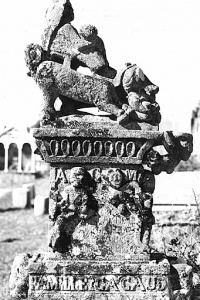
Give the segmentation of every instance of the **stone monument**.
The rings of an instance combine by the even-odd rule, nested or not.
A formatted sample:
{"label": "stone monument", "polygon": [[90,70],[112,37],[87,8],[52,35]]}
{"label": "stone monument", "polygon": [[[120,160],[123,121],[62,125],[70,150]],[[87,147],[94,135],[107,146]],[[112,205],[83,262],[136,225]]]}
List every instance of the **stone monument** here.
{"label": "stone monument", "polygon": [[[160,109],[155,97],[159,90],[158,86],[152,83],[137,65],[128,62],[120,73],[110,66],[106,56],[104,44],[95,26],[85,25],[78,30],[71,25],[74,18],[73,8],[69,0],[54,0],[46,12],[46,25],[42,38],[42,45],[31,44],[26,47],[26,63],[29,69],[29,74],[36,82],[43,94],[43,107],[41,115],[41,128],[34,130],[37,147],[36,151],[51,167],[50,175],[48,252],[36,255],[22,254],[17,255],[14,262],[10,282],[12,299],[76,300],[105,299],[149,300],[158,299],[170,300],[173,296],[170,278],[170,265],[166,259],[158,260],[153,257],[149,244],[152,226],[155,222],[152,211],[155,176],[164,171],[171,174],[180,161],[188,159],[192,151],[192,136],[186,133],[160,132],[158,126],[161,120]],[[106,113],[96,116],[79,110],[85,108],[95,107]],[[89,68],[93,75],[84,75],[77,70],[80,66]],[[162,156],[153,147],[162,145],[168,154]],[[59,110],[55,110],[55,102],[58,97],[62,104]]]}

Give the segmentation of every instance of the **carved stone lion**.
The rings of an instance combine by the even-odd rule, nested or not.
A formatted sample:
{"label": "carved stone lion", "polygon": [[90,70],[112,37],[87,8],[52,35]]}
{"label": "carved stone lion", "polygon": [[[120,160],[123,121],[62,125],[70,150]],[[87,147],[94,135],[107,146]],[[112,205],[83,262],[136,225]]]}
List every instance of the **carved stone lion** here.
{"label": "carved stone lion", "polygon": [[[56,116],[67,115],[77,113],[77,108],[95,106],[101,110],[116,116],[119,123],[128,122],[132,120],[147,122],[153,125],[157,125],[160,121],[159,107],[155,100],[155,95],[158,91],[158,87],[156,86],[147,78],[139,67],[135,65],[127,64],[126,69],[118,73],[116,70],[109,66],[103,41],[98,35],[97,27],[90,25],[84,25],[78,32],[70,23],[74,18],[73,9],[69,0],[59,0],[52,3],[47,12],[46,17],[46,25],[43,36],[42,42],[42,46],[35,44],[28,45],[25,51],[26,58],[26,63],[29,69],[29,75],[33,77],[42,91],[43,95],[42,124],[47,124],[55,120]],[[93,74],[91,76],[77,72],[80,66],[89,68]],[[59,113],[56,113],[54,105],[57,98],[60,98],[62,105]]]}

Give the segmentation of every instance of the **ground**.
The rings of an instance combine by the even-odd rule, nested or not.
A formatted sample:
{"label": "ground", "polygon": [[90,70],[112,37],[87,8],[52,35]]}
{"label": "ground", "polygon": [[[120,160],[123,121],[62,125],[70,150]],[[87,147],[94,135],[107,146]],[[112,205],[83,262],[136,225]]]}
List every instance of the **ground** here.
{"label": "ground", "polygon": [[[13,209],[12,204],[11,194],[9,193],[4,196],[0,197],[0,267],[0,300],[5,300],[9,299],[8,292],[8,285],[11,267],[15,256],[18,253],[36,253],[47,250],[47,243],[48,221],[48,215],[34,216],[33,208],[24,210],[18,209]],[[48,191],[49,179],[47,178],[43,178],[36,180],[36,194],[43,195],[47,195]]]}

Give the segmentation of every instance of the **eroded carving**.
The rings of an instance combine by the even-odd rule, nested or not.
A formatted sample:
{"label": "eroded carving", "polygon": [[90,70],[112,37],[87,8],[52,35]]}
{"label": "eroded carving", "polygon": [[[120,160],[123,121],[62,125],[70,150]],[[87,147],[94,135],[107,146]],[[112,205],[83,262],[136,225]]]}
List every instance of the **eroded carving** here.
{"label": "eroded carving", "polygon": [[[166,260],[150,262],[151,256],[149,244],[152,227],[155,221],[152,211],[155,176],[164,170],[170,174],[181,160],[187,160],[192,152],[192,136],[188,134],[174,134],[170,132],[158,132],[158,125],[161,119],[160,108],[155,98],[159,90],[158,86],[152,83],[137,64],[128,63],[120,73],[109,65],[103,40],[99,37],[97,28],[92,25],[84,25],[78,30],[71,25],[75,15],[70,0],[53,0],[46,13],[46,22],[41,45],[33,44],[28,45],[25,52],[29,75],[35,79],[43,94],[43,106],[41,118],[42,127],[34,132],[37,146],[36,153],[51,165],[49,205],[49,252],[33,257],[26,255],[15,261],[11,278],[11,293],[14,299],[28,298],[29,300],[44,299],[82,299],[116,299],[144,300],[163,299],[171,300],[173,296],[170,281],[170,271],[169,264]],[[174,294],[178,298],[184,291],[190,298],[190,271],[184,269],[180,274],[181,290]],[[95,106],[113,116],[94,116],[77,113],[78,108]],[[92,73],[88,75],[80,74],[78,67],[88,67]],[[163,146],[168,154],[160,155],[155,146]],[[61,99],[61,106],[57,112],[54,106],[57,98]]]}
{"label": "eroded carving", "polygon": [[177,135],[176,135],[171,132],[164,132],[162,140],[160,144],[163,145],[168,154],[164,155],[160,155],[159,152],[158,152],[153,149],[150,150],[147,155],[147,162],[153,173],[157,175],[161,173],[163,171],[167,172],[168,174],[172,173],[181,160],[187,161],[191,154],[193,150],[193,139],[192,135],[185,133],[181,133]]}
{"label": "eroded carving", "polygon": [[136,210],[135,204],[134,197],[135,194],[139,194],[141,191],[141,189],[136,181],[133,181],[127,182],[125,175],[119,168],[108,169],[106,176],[106,179],[108,183],[108,201],[113,205],[118,208],[119,211],[122,215],[127,216],[125,215],[130,215],[131,212]]}
{"label": "eroded carving", "polygon": [[[52,121],[55,121],[56,116],[66,115],[77,113],[77,109],[85,106],[96,106],[101,110],[116,116],[119,123],[126,123],[132,120],[137,121],[143,121],[155,125],[159,124],[160,120],[159,106],[155,100],[155,96],[159,88],[151,82],[137,65],[127,63],[125,70],[118,72],[109,66],[103,41],[98,35],[97,27],[90,25],[85,25],[80,28],[79,32],[70,24],[74,17],[73,9],[69,0],[66,0],[61,3],[57,2],[52,5],[47,12],[46,19],[46,27],[44,33],[42,46],[35,44],[28,45],[25,52],[26,56],[26,63],[29,69],[29,75],[33,77],[43,92],[43,101],[42,124],[53,124]],[[76,72],[79,66],[88,67],[94,74],[90,76]],[[62,105],[59,114],[56,114],[54,104],[57,97],[62,101]]]}
{"label": "eroded carving", "polygon": [[118,253],[119,256],[129,255],[145,253],[149,253],[149,241],[154,218],[152,212],[153,199],[152,194],[154,189],[155,183],[154,175],[149,171],[136,167],[132,172],[118,168],[111,168],[103,170],[99,169],[92,169],[90,173],[83,168],[73,168],[70,170],[60,169],[53,173],[52,182],[57,182],[52,187],[52,191],[50,196],[53,202],[50,209],[51,228],[50,233],[50,245],[54,251],[63,252],[77,252],[77,255],[92,255],[109,257]]}
{"label": "eroded carving", "polygon": [[[63,155],[65,150],[69,160],[72,164],[72,156],[77,163],[79,158],[84,158],[83,162],[100,162],[101,168],[97,169],[92,169],[87,163],[87,168],[93,181],[92,187],[88,182],[85,186],[89,186],[92,194],[99,206],[97,223],[92,227],[89,226],[81,227],[80,216],[72,211],[66,206],[65,191],[73,194],[71,191],[70,170],[63,168],[59,169],[55,172],[54,187],[55,191],[51,198],[55,200],[51,206],[51,212],[56,216],[56,211],[55,207],[63,206],[67,217],[63,218],[63,215],[57,213],[57,221],[51,224],[52,229],[50,236],[55,237],[57,232],[57,236],[61,235],[61,228],[65,227],[72,228],[72,226],[65,225],[71,222],[67,215],[72,213],[73,217],[73,229],[69,241],[69,246],[60,251],[68,252],[71,246],[75,248],[73,240],[79,240],[79,245],[76,245],[76,252],[80,254],[109,257],[115,253],[122,255],[125,253],[125,249],[129,249],[127,255],[146,253],[150,252],[149,243],[152,227],[155,221],[152,212],[153,198],[153,194],[155,186],[155,175],[162,171],[172,171],[181,159],[187,159],[192,151],[192,137],[188,134],[183,134],[175,135],[170,132],[158,133],[153,133],[140,135],[131,140],[130,138],[119,139],[113,138],[107,139],[101,136],[97,140],[90,137],[84,138],[53,139],[48,143],[44,143],[46,149],[54,158],[67,159]],[[117,164],[119,160],[124,163],[123,158],[129,165],[135,158],[131,155],[136,155],[135,165],[126,170],[119,168],[102,168],[103,165],[107,162]],[[152,148],[158,145],[163,145],[169,154],[162,156]],[[117,232],[112,220],[116,218],[120,220]],[[80,197],[87,199],[88,195],[87,191],[80,193]],[[59,250],[55,242],[51,248]]]}
{"label": "eroded carving", "polygon": [[95,186],[95,182],[93,181],[91,176],[85,169],[81,167],[71,169],[69,181],[70,185],[64,188],[61,196],[57,191],[56,196],[52,197],[55,201],[54,208],[50,216],[54,223],[50,233],[50,245],[54,251],[65,252],[70,249],[72,236],[75,229],[80,222],[91,222],[96,223],[98,216],[98,204],[92,193]]}
{"label": "eroded carving", "polygon": [[148,246],[152,227],[155,221],[152,212],[153,198],[151,192],[153,192],[155,183],[154,177],[152,173],[145,170],[142,177],[142,185],[140,186],[138,182],[134,180],[127,182],[124,172],[123,172],[118,168],[116,169],[109,169],[106,176],[108,183],[108,201],[117,208],[120,214],[124,216],[129,218],[132,214],[136,214],[141,221],[141,228],[140,239],[143,245],[144,246]]}
{"label": "eroded carving", "polygon": [[116,87],[122,85],[122,86],[127,94],[128,104],[123,104],[122,108],[126,111],[125,112],[129,117],[129,119],[143,121],[148,122],[154,124],[159,124],[161,120],[161,116],[159,112],[160,108],[158,104],[155,100],[155,96],[159,90],[158,86],[154,85],[147,77],[139,67],[135,64],[129,64],[128,62],[126,69],[119,72],[113,81]]}
{"label": "eroded carving", "polygon": [[117,292],[119,290],[123,292],[128,291],[165,291],[167,287],[167,283],[166,278],[159,277],[154,275],[148,276],[129,275],[125,276],[114,275],[110,276],[109,275],[95,276],[93,274],[85,276],[76,276],[64,274],[62,275],[45,275],[47,276],[33,275],[30,276],[30,291],[67,291],[72,292],[77,291],[80,293],[87,291],[102,291],[107,293],[111,291]]}
{"label": "eroded carving", "polygon": [[152,139],[145,141],[141,138],[108,139],[103,137],[96,140],[95,138],[79,139],[70,138],[66,139],[54,139],[47,141],[43,141],[37,140],[38,149],[37,150],[38,154],[40,152],[44,159],[49,158],[50,162],[55,160],[55,158],[59,156],[60,162],[72,162],[72,158],[77,158],[76,161],[78,162],[78,158],[82,158],[79,161],[81,163],[83,158],[86,163],[92,161],[93,163],[101,161],[104,162],[109,161],[111,157],[114,163],[123,162],[127,164],[137,164],[141,163],[144,156],[147,151],[153,146],[154,142]]}

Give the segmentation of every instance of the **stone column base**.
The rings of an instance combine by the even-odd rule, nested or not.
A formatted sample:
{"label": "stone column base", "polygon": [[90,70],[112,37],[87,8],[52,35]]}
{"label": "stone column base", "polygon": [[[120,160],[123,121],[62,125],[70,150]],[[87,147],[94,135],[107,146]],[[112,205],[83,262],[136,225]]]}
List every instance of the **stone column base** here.
{"label": "stone column base", "polygon": [[46,253],[35,257],[28,257],[24,255],[16,257],[13,267],[11,278],[11,293],[14,299],[20,299],[16,297],[23,294],[23,299],[25,299],[27,293],[27,299],[32,300],[40,299],[45,300],[90,300],[104,299],[109,300],[141,300],[145,299],[152,300],[173,300],[170,279],[170,267],[169,262],[165,259],[158,263],[151,261],[147,263],[134,263],[129,260],[118,261],[120,260],[106,261],[105,259],[93,260],[66,260],[66,255],[50,253]]}

